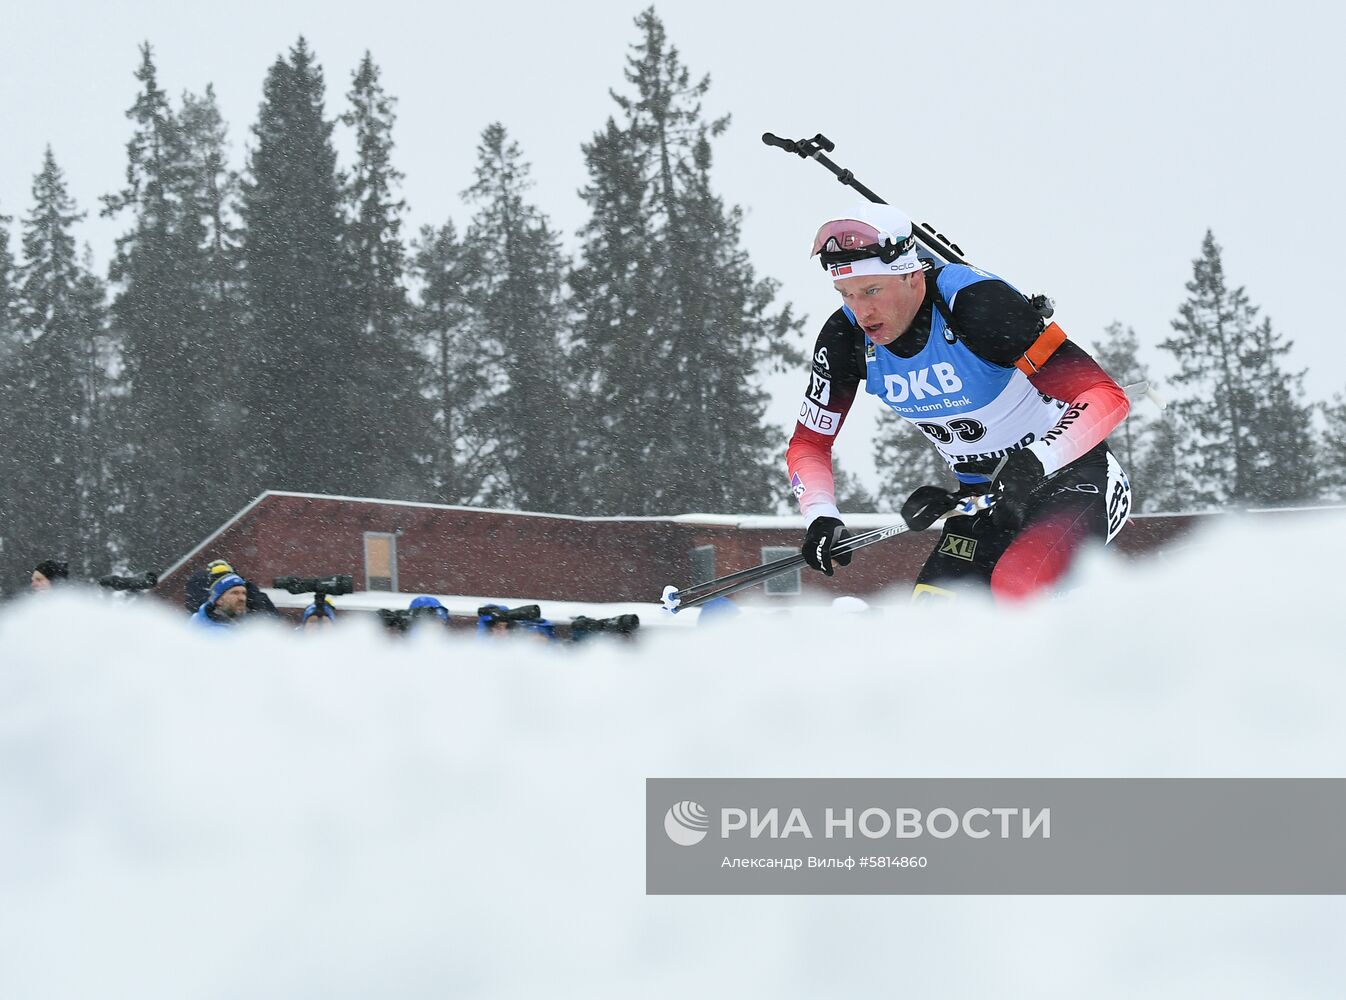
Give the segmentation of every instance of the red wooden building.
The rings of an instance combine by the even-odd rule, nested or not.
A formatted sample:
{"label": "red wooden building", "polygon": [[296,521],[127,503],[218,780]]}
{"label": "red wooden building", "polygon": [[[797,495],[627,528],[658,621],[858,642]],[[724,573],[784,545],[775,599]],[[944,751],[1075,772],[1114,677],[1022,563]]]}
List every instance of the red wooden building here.
{"label": "red wooden building", "polygon": [[[352,574],[357,592],[480,596],[486,598],[563,601],[589,604],[658,603],[665,584],[685,586],[797,552],[804,525],[800,516],[685,515],[665,517],[589,518],[398,501],[266,491],[162,574],[157,591],[168,600],[180,600],[186,577],[217,557],[227,559],[257,583],[267,587],[276,576]],[[907,591],[938,533],[934,530],[893,538],[830,580],[818,573],[792,574],[743,595],[745,601],[824,603],[845,593],[870,598],[891,588]],[[1133,557],[1169,544],[1219,515],[1140,515],[1120,535],[1114,549]],[[893,523],[893,514],[848,515],[847,526],[861,530]]]}

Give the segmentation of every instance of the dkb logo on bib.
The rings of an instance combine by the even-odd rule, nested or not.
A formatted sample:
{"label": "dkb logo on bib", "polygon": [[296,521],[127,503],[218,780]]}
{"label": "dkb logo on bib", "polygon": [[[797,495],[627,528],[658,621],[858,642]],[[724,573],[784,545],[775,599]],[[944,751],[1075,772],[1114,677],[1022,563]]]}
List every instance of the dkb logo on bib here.
{"label": "dkb logo on bib", "polygon": [[[909,372],[905,376],[896,373],[884,375],[884,380],[888,401],[898,403],[906,401],[909,397],[919,400],[929,397],[949,395],[961,390],[963,386],[962,380],[958,377],[952,365],[946,362],[939,362],[928,367]],[[938,385],[938,389],[929,379],[933,376]]]}

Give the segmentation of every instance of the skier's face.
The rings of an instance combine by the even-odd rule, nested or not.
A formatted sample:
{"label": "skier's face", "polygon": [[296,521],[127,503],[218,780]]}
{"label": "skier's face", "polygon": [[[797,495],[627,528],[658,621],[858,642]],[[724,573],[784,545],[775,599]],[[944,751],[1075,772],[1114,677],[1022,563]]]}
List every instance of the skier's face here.
{"label": "skier's face", "polygon": [[919,271],[904,275],[855,276],[838,279],[834,284],[845,305],[849,307],[868,338],[874,343],[881,346],[892,343],[907,331],[924,299],[925,285],[923,273]]}

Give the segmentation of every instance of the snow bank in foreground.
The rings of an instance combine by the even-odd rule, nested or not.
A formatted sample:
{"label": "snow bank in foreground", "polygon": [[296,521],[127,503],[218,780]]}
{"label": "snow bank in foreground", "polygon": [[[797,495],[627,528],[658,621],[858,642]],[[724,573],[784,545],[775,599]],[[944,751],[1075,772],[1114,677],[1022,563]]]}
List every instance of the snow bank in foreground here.
{"label": "snow bank in foreground", "polygon": [[200,635],[167,610],[60,596],[7,609],[0,625],[0,997],[609,997],[917,995],[1315,996],[1336,991],[1346,970],[1338,945],[1346,901],[1311,897],[645,897],[642,782],[651,776],[1342,776],[1346,767],[1346,683],[1340,634],[1346,542],[1341,518],[1274,529],[1236,524],[1167,560],[1130,568],[1100,561],[1085,568],[1087,588],[1070,598],[1009,614],[980,606],[790,622],[772,616],[648,637],[644,645],[592,647],[566,655],[528,644],[390,643],[363,628],[315,638],[276,633]]}

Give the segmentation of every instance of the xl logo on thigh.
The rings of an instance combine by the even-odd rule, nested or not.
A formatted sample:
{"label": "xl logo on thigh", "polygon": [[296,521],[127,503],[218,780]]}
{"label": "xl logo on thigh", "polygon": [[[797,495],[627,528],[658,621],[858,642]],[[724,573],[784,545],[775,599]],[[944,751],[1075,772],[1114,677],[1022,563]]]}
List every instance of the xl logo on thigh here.
{"label": "xl logo on thigh", "polygon": [[973,561],[977,543],[975,539],[950,534],[944,537],[939,552],[969,562]]}

